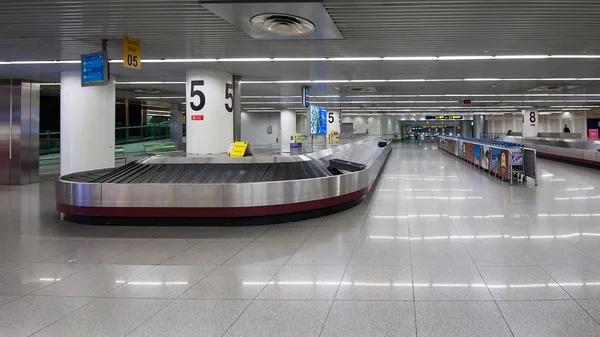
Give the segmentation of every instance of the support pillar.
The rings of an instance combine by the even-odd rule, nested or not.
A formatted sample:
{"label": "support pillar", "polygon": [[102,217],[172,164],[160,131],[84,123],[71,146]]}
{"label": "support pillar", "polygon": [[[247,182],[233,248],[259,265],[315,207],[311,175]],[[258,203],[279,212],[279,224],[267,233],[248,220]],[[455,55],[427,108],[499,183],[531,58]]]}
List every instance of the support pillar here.
{"label": "support pillar", "polygon": [[460,132],[461,136],[466,137],[473,137],[473,132],[470,120],[462,120],[459,122],[460,126]]}
{"label": "support pillar", "polygon": [[290,145],[290,139],[292,134],[296,133],[296,115],[295,111],[290,110],[286,109],[282,109],[280,113],[280,128],[281,132],[280,136],[282,149],[288,149]]}
{"label": "support pillar", "polygon": [[539,117],[536,109],[527,109],[522,111],[523,115],[522,120],[522,126],[523,138],[534,138],[538,136]]}
{"label": "support pillar", "polygon": [[339,111],[329,111],[328,109],[327,115],[328,113],[327,120],[327,133],[326,138],[328,143],[329,139],[330,132],[335,130],[341,133],[341,122],[340,115]]}
{"label": "support pillar", "polygon": [[113,77],[106,86],[81,87],[81,71],[62,71],[61,76],[61,113],[60,169],[60,176],[76,172],[114,167],[115,163],[115,86]]}
{"label": "support pillar", "polygon": [[487,119],[485,115],[473,115],[473,120],[474,124],[473,131],[473,137],[477,138],[481,138],[481,134],[483,134],[487,133]]}
{"label": "support pillar", "polygon": [[234,141],[241,141],[241,81],[241,76],[234,75],[233,78],[233,127]]}
{"label": "support pillar", "polygon": [[16,185],[36,183],[39,181],[39,103],[40,89],[39,84],[20,80],[1,80],[0,86],[0,185]]}
{"label": "support pillar", "polygon": [[176,150],[183,150],[183,141],[182,136],[183,128],[182,130],[183,125],[182,120],[182,112],[180,108],[180,104],[176,103],[170,105],[170,139],[175,145]]}
{"label": "support pillar", "polygon": [[186,153],[191,154],[211,154],[227,152],[230,144],[234,139],[234,121],[233,114],[234,104],[233,75],[226,73],[207,70],[188,70],[186,74]]}

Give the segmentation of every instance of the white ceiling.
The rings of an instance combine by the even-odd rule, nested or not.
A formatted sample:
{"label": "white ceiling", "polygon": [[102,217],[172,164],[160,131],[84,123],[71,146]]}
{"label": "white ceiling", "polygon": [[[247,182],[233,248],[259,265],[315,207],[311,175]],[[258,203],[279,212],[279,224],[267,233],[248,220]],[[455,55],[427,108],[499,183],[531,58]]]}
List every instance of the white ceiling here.
{"label": "white ceiling", "polygon": [[[461,0],[398,1],[386,0],[327,0],[322,2],[345,39],[341,40],[255,40],[192,0],[161,1],[155,0],[4,0],[0,2],[0,61],[23,60],[76,60],[82,54],[100,50],[101,39],[108,39],[109,58],[121,59],[121,36],[127,34],[141,39],[143,59],[179,58],[317,57],[447,56],[452,55],[600,55],[600,40],[596,37],[600,27],[600,2],[596,0],[537,0],[533,1]],[[600,78],[599,59],[572,59],[416,61],[346,61],[173,63],[144,63],[142,72],[124,69],[120,64],[112,64],[111,71],[119,81],[184,81],[186,68],[205,68],[225,71],[242,76],[244,80],[348,80],[383,79],[546,78]],[[312,85],[314,95],[346,95],[348,86],[373,86],[381,94],[522,94],[535,87],[543,85],[575,86],[568,93],[600,94],[600,81],[583,81],[571,80],[551,81],[530,80],[526,81],[352,83]],[[0,65],[0,78],[23,78],[57,83],[61,69],[77,69],[79,65]],[[302,84],[244,84],[243,95],[296,95]],[[143,87],[163,91],[158,96],[184,96],[184,85],[119,85],[121,96],[148,96],[132,93],[127,90]],[[536,102],[529,104],[543,108],[558,105],[598,105],[594,102],[564,104]],[[336,98],[325,98],[333,102],[329,106],[364,106],[355,103],[338,104]],[[373,103],[367,106],[396,106],[407,104]],[[429,99],[396,97],[392,100],[425,100]],[[482,106],[509,105],[502,103],[478,103]],[[290,101],[284,98],[256,101]],[[284,105],[263,104],[266,109]],[[591,96],[578,99],[596,100],[599,96]],[[558,99],[571,100],[578,97],[564,97]],[[414,103],[423,106],[444,105]]]}

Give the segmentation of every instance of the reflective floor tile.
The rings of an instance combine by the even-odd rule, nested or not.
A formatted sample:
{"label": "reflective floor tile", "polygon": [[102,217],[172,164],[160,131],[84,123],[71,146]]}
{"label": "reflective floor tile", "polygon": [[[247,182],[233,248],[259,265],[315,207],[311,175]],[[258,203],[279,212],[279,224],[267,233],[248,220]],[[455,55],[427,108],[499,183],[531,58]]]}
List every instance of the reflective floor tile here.
{"label": "reflective floor tile", "polygon": [[390,242],[361,242],[356,245],[350,260],[350,265],[410,265],[410,252],[408,243]]}
{"label": "reflective floor tile", "polygon": [[559,300],[570,299],[569,295],[540,267],[534,266],[529,267],[480,267],[479,270],[492,295],[495,300]]}
{"label": "reflective floor tile", "polygon": [[435,302],[427,301],[421,301],[415,303],[416,309],[417,332],[419,336],[430,337],[467,336],[480,337],[510,337],[511,333],[495,303],[491,301],[439,301]]}
{"label": "reflective floor tile", "polygon": [[332,300],[335,296],[343,276],[345,267],[341,266],[284,266],[262,291],[259,295],[257,299],[272,299],[309,300]]}
{"label": "reflective floor tile", "polygon": [[48,262],[77,263],[102,263],[120,254],[130,250],[144,243],[143,241],[118,241],[114,242],[92,242],[76,249],[55,257],[48,259]]}
{"label": "reflective floor tile", "polygon": [[469,266],[473,265],[472,260],[466,249],[462,243],[439,243],[411,242],[411,257],[413,265],[432,266]]}
{"label": "reflective floor tile", "polygon": [[369,241],[370,242],[408,242],[409,233],[408,226],[404,225],[365,225],[359,236],[359,242]]}
{"label": "reflective floor tile", "polygon": [[107,261],[108,263],[115,264],[160,264],[194,245],[192,242],[161,242],[151,241],[118,255]]}
{"label": "reflective floor tile", "polygon": [[47,263],[35,263],[31,265],[0,277],[0,294],[28,294],[34,291],[50,285],[62,279],[89,267],[89,265],[73,264]]}
{"label": "reflective floor tile", "polygon": [[336,296],[336,300],[413,300],[413,295],[411,268],[407,266],[348,266],[343,279]]}
{"label": "reflective floor tile", "polygon": [[180,297],[184,298],[211,299],[254,299],[275,275],[279,271],[280,266],[230,266],[224,265],[219,267],[199,282],[192,287]]}
{"label": "reflective floor tile", "polygon": [[130,299],[104,298],[95,300],[81,309],[74,312],[66,317],[43,329],[34,335],[36,337],[49,336],[96,336],[100,337],[117,336],[125,336],[168,304],[171,300],[147,299]]}
{"label": "reflective floor tile", "polygon": [[396,216],[396,207],[390,206],[393,212],[392,215],[379,215],[375,212],[371,211],[367,217],[364,224],[365,227],[370,226],[381,226],[404,227],[408,227],[408,218],[401,218]]}
{"label": "reflective floor tile", "polygon": [[528,336],[537,336],[552,337],[556,336],[585,337],[600,336],[600,325],[596,322],[573,300],[565,300],[563,301],[503,301],[497,302],[515,337]]}
{"label": "reflective floor tile", "polygon": [[600,266],[600,264],[589,256],[575,247],[571,243],[565,242],[519,242],[519,244],[533,259],[541,265],[593,265]]}
{"label": "reflective floor tile", "polygon": [[324,217],[322,222],[321,222],[320,226],[352,226],[363,225],[367,216],[365,215],[351,213],[341,212]]}
{"label": "reflective floor tile", "polygon": [[567,292],[575,299],[587,299],[600,298],[600,267],[596,266],[547,266],[543,267],[550,276]]}
{"label": "reflective floor tile", "polygon": [[396,301],[335,301],[325,323],[321,336],[359,337],[368,336],[416,336],[414,309],[412,302]]}
{"label": "reflective floor tile", "polygon": [[255,300],[246,310],[233,325],[224,336],[242,336],[246,337],[257,336],[276,336],[287,337],[291,336],[300,337],[309,336],[314,337],[318,336],[322,328],[331,305],[331,301],[290,301],[268,300]]}
{"label": "reflective floor tile", "polygon": [[460,267],[450,266],[413,266],[414,294],[416,300],[492,300],[491,296],[476,268],[472,266],[464,266]]}
{"label": "reflective floor tile", "polygon": [[232,227],[227,227],[216,233],[203,241],[208,242],[244,242],[248,243],[253,241],[257,238],[263,234],[273,226],[230,226]]}
{"label": "reflective floor tile", "polygon": [[153,267],[149,265],[95,265],[72,276],[65,278],[39,290],[36,294],[41,295],[72,296],[101,296],[107,293]]}
{"label": "reflective floor tile", "polygon": [[536,261],[534,260],[512,240],[508,239],[500,239],[492,242],[490,238],[483,241],[467,242],[463,243],[477,266],[530,266],[537,265]]}
{"label": "reflective floor tile", "polygon": [[281,266],[287,262],[300,245],[300,243],[293,243],[253,242],[240,251],[234,256],[224,263],[231,265],[272,265]]}
{"label": "reflective floor tile", "polygon": [[463,242],[452,225],[443,224],[441,225],[417,226],[410,226],[410,241],[413,242],[419,241],[420,242]]}
{"label": "reflective floor tile", "polygon": [[322,221],[324,217],[316,217],[318,218],[313,218],[297,221],[293,221],[293,218],[288,221],[285,222],[274,224],[278,227],[315,227],[319,226]]}
{"label": "reflective floor tile", "polygon": [[577,301],[581,307],[598,322],[600,322],[600,299],[578,299]]}
{"label": "reflective floor tile", "polygon": [[175,298],[179,296],[216,268],[218,266],[172,266],[163,265],[157,266],[146,272],[123,284],[119,287],[106,295],[108,297],[151,298]]}
{"label": "reflective floor tile", "polygon": [[257,238],[254,242],[298,242],[302,243],[307,239],[314,230],[314,228],[310,227],[273,227]]}
{"label": "reflective floor tile", "polygon": [[31,265],[31,263],[19,262],[0,262],[0,276],[4,275],[10,272],[12,272],[25,267]]}
{"label": "reflective floor tile", "polygon": [[336,242],[306,242],[298,249],[287,263],[287,265],[319,265],[342,266],[347,265],[351,255],[354,243]]}
{"label": "reflective floor tile", "polygon": [[452,225],[451,221],[448,216],[444,214],[443,206],[438,209],[424,206],[421,212],[408,211],[408,220],[409,226],[417,226],[424,227],[433,226]]}
{"label": "reflective floor tile", "polygon": [[0,336],[15,337],[28,336],[69,314],[92,301],[93,299],[89,298],[67,297],[32,296],[25,296],[0,307]]}
{"label": "reflective floor tile", "polygon": [[361,231],[361,226],[326,226],[322,227],[317,227],[307,239],[306,242],[338,242],[355,243]]}
{"label": "reflective floor tile", "polygon": [[191,219],[190,226],[178,227],[170,227],[164,234],[159,237],[162,239],[180,239],[184,240],[197,241],[202,239],[206,239],[212,236],[216,233],[224,229],[226,227],[212,226],[200,225],[202,222],[202,220],[197,220]]}
{"label": "reflective floor tile", "polygon": [[218,265],[223,263],[247,246],[247,243],[229,242],[216,243],[208,242],[200,242],[176,255],[163,263],[164,264],[181,265]]}
{"label": "reflective floor tile", "polygon": [[86,242],[66,240],[51,240],[23,239],[5,238],[0,240],[0,261],[9,262],[42,262],[56,256],[67,252],[82,246],[86,244]]}
{"label": "reflective floor tile", "polygon": [[21,297],[21,295],[0,295],[0,306],[11,302]]}
{"label": "reflective floor tile", "polygon": [[133,337],[152,337],[175,336],[180,337],[205,336],[209,337],[214,336],[222,336],[250,303],[250,301],[222,300],[176,300],[138,327],[128,336]]}

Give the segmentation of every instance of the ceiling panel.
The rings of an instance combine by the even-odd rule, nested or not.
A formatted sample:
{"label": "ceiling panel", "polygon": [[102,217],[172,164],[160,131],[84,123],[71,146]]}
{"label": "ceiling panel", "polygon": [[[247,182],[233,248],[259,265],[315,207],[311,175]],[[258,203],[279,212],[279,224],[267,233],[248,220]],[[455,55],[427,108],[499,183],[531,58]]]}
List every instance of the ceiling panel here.
{"label": "ceiling panel", "polygon": [[[204,8],[195,0],[2,0],[0,4],[0,60],[35,60],[78,59],[81,54],[100,50],[101,39],[108,39],[109,58],[119,59],[121,55],[121,36],[127,34],[142,39],[143,58],[318,57],[489,55],[540,54],[600,54],[600,40],[596,38],[600,27],[600,0],[541,0],[525,1],[471,0],[395,0],[325,0],[323,4],[345,38],[340,40],[256,40]],[[600,77],[599,60],[549,59],[545,60],[509,60],[402,62],[383,61],[317,62],[250,62],[186,64],[145,63],[141,72],[124,69],[120,64],[112,64],[111,71],[119,81],[143,80],[182,81],[188,68],[203,68],[225,71],[251,79],[276,80],[467,78],[480,77],[509,78],[570,77]],[[374,85],[379,93],[521,93],[535,87],[554,83],[527,81],[515,82],[381,83]],[[51,82],[58,82],[62,69],[77,69],[77,65],[0,65],[0,78],[16,77]],[[244,93],[251,95],[288,95],[299,91],[300,85],[244,85]],[[600,82],[562,82],[558,84],[577,86],[570,92],[596,92]],[[315,85],[314,91],[319,94],[344,94],[344,85]],[[183,86],[155,86],[165,95],[183,94]],[[120,93],[127,96],[130,88],[120,87]]]}

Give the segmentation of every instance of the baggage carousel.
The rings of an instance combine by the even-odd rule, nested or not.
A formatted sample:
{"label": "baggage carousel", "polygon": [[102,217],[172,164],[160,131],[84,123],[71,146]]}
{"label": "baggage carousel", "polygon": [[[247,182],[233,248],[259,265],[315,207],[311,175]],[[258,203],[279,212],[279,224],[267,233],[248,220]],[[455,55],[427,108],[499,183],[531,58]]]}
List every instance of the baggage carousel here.
{"label": "baggage carousel", "polygon": [[568,162],[596,167],[600,167],[600,141],[595,141],[584,139],[570,139],[551,137],[547,137],[525,138],[524,141],[521,137],[509,136],[504,136],[497,139],[501,140],[522,143],[529,148],[535,149],[538,156]]}
{"label": "baggage carousel", "polygon": [[80,172],[60,177],[56,182],[57,210],[69,216],[117,218],[239,218],[272,216],[313,211],[345,204],[361,199],[369,190],[380,173],[391,150],[390,142],[376,137],[370,137],[309,153],[294,155],[270,155],[239,158],[231,158],[224,156],[201,157],[153,156],[139,160],[118,168]]}

